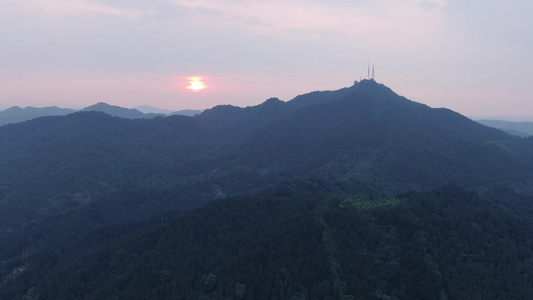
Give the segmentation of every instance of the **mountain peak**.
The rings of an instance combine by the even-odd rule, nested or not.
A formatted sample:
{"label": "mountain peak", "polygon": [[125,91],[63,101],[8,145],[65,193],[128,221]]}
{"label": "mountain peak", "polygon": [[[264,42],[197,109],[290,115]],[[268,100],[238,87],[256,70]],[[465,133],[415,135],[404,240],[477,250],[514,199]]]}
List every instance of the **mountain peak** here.
{"label": "mountain peak", "polygon": [[263,103],[263,104],[270,103],[277,103],[284,102],[280,100],[280,99],[276,97],[272,97],[268,99],[264,102]]}
{"label": "mountain peak", "polygon": [[107,114],[113,116],[130,119],[147,118],[151,116],[145,114],[136,109],[131,109],[118,106],[111,105],[104,102],[99,102],[87,107],[80,111],[99,111]]}
{"label": "mountain peak", "polygon": [[[372,79],[364,79],[360,81],[355,81],[353,85],[349,87],[345,87],[337,90],[315,91],[305,94],[297,96],[288,102],[289,106],[295,109],[325,103],[337,101],[348,97],[350,98],[365,99],[369,100],[376,99],[389,100],[400,97],[400,96],[383,84],[379,83]],[[401,97],[401,98],[406,100],[405,98]]]}
{"label": "mountain peak", "polygon": [[20,111],[24,109],[18,106],[13,106],[5,110],[6,112],[11,111]]}
{"label": "mountain peak", "polygon": [[353,86],[350,89],[366,92],[378,96],[398,96],[398,94],[396,93],[391,89],[385,85],[381,83],[379,83],[373,79],[364,79],[360,81],[355,81]]}
{"label": "mountain peak", "polygon": [[107,103],[103,102],[98,102],[98,103],[91,105],[83,109],[84,111],[87,110],[92,110],[104,108],[113,108],[128,109],[119,106],[111,105]]}

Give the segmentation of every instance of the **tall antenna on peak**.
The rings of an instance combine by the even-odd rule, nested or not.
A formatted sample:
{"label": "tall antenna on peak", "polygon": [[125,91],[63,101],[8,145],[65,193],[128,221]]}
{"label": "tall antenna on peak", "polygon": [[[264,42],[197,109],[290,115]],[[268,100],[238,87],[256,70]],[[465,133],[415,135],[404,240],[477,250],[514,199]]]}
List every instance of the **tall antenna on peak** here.
{"label": "tall antenna on peak", "polygon": [[370,63],[368,60],[368,74],[367,79],[370,79]]}
{"label": "tall antenna on peak", "polygon": [[375,76],[374,69],[374,64],[372,67],[372,78],[370,79],[374,80],[374,74]]}

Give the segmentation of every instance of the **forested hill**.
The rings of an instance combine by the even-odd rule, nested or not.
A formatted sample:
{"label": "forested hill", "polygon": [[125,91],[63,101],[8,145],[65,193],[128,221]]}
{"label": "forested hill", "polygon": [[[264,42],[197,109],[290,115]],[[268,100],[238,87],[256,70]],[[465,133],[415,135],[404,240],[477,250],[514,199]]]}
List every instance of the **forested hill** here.
{"label": "forested hill", "polygon": [[[532,162],[527,141],[481,125],[447,109],[434,109],[408,100],[372,80],[364,80],[351,87],[335,91],[315,92],[300,96],[289,102],[271,99],[258,106],[243,108],[228,106],[217,106],[195,117],[175,116],[141,120],[122,119],[95,112],[81,112],[62,117],[45,117],[22,123],[0,127],[0,206],[4,214],[0,220],[0,228],[17,226],[35,219],[104,199],[121,199],[119,206],[141,207],[139,214],[166,209],[190,208],[217,197],[257,191],[271,187],[284,180],[296,177],[317,177],[336,184],[339,188],[349,191],[378,192],[397,192],[435,187],[452,182],[481,191],[490,190],[496,186],[508,186],[525,193],[530,187]],[[154,199],[159,199],[157,203],[147,204]]]}
{"label": "forested hill", "polygon": [[338,195],[327,192],[319,181],[290,181],[269,193],[218,200],[199,209],[173,217],[167,216],[144,223],[105,229],[82,235],[67,245],[57,246],[49,252],[30,254],[21,267],[15,267],[0,283],[0,299],[137,299],[141,300],[156,299],[278,299],[282,300],[385,299],[411,300],[476,299],[529,299],[533,292],[533,236],[525,215],[494,201],[453,186],[425,192],[410,192],[394,196],[374,195]]}
{"label": "forested hill", "polygon": [[[166,212],[191,209],[218,198],[242,194],[252,194],[267,190],[286,180],[298,178],[315,178],[327,183],[330,190],[345,193],[392,193],[433,188],[452,183],[486,194],[499,193],[529,195],[533,186],[533,162],[532,139],[522,139],[479,124],[447,109],[434,109],[399,96],[385,86],[371,80],[364,80],[352,86],[335,91],[312,92],[286,102],[274,98],[252,107],[216,106],[195,117],[175,116],[133,120],[114,117],[98,112],[80,112],[61,117],[46,117],[0,127],[0,243],[0,260],[7,260],[25,251],[34,251],[58,241],[107,224],[141,220]],[[51,233],[34,234],[49,225],[58,230]]]}

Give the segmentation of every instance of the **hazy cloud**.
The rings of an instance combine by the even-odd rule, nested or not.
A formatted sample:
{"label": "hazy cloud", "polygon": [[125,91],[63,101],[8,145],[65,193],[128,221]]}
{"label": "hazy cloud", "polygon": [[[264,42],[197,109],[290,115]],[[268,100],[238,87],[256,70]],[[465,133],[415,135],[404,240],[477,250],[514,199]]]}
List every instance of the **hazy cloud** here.
{"label": "hazy cloud", "polygon": [[[486,103],[496,103],[505,93],[500,89],[513,90],[515,99],[529,99],[533,91],[528,79],[532,78],[533,26],[529,12],[533,10],[533,3],[525,0],[502,1],[416,0],[293,0],[158,0],[148,1],[102,0],[0,0],[0,108],[21,99],[38,98],[57,99],[76,96],[76,90],[89,97],[92,89],[97,90],[100,77],[106,78],[105,82],[115,82],[115,88],[101,88],[112,95],[116,104],[143,95],[150,99],[176,97],[174,108],[191,108],[190,95],[168,88],[171,78],[192,75],[208,75],[219,80],[218,94],[211,94],[201,101],[231,101],[235,104],[254,104],[272,96],[288,99],[308,90],[337,88],[365,75],[368,59],[376,64],[377,78],[404,95],[433,106],[444,106],[460,110],[462,106],[472,111],[477,98],[483,98]],[[143,91],[128,97],[127,85],[143,86],[140,82],[150,82]],[[69,82],[69,93],[61,93],[60,83]],[[148,96],[150,89],[166,91]],[[246,79],[246,84],[234,83]]]}
{"label": "hazy cloud", "polygon": [[56,15],[78,15],[86,13],[101,13],[119,16],[138,17],[142,12],[137,9],[126,9],[116,8],[100,4],[92,0],[71,0],[67,1],[59,0],[27,0],[23,1],[20,1],[18,6],[26,11],[37,14]]}

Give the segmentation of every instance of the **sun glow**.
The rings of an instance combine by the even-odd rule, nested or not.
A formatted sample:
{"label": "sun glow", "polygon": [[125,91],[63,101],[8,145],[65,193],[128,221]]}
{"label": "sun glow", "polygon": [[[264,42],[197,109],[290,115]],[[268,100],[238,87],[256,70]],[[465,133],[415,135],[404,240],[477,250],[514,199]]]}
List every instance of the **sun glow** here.
{"label": "sun glow", "polygon": [[192,77],[188,78],[189,82],[188,82],[189,84],[187,88],[193,91],[198,91],[202,90],[206,88],[206,86],[203,82],[201,77]]}

